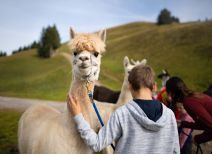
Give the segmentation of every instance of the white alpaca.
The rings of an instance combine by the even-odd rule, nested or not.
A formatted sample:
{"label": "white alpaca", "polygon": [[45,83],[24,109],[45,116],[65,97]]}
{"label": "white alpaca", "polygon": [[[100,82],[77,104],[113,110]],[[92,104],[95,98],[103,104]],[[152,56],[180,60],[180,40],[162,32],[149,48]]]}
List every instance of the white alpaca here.
{"label": "white alpaca", "polygon": [[[49,106],[45,105],[39,105],[28,108],[24,113],[21,118],[19,122],[18,135],[18,143],[19,149],[21,154],[89,154],[93,152],[90,149],[83,141],[77,131],[75,124],[66,108],[64,112],[62,113],[55,109]],[[104,42],[107,33],[103,31],[97,34],[77,34],[71,29],[71,35],[72,39],[70,42],[71,49],[73,54],[72,63],[73,67],[72,68],[73,74],[71,86],[70,93],[78,97],[81,105],[82,112],[85,118],[90,124],[93,129],[97,131],[100,126],[99,122],[88,97],[87,90],[85,87],[87,80],[89,81],[88,88],[92,90],[94,85],[94,81],[98,79],[100,69],[101,57],[101,53],[104,52],[105,45]],[[106,122],[109,116],[114,110],[114,105],[111,104],[97,103],[97,106],[99,109],[104,122]]]}
{"label": "white alpaca", "polygon": [[131,70],[136,66],[141,64],[142,65],[146,65],[147,61],[148,60],[144,59],[141,61],[133,61],[135,60],[131,59],[131,64],[128,57],[126,56],[125,55],[123,62],[125,74],[124,79],[122,86],[120,95],[117,102],[117,107],[118,107],[125,104],[131,100],[132,100],[132,96],[130,91],[128,87],[128,77]]}

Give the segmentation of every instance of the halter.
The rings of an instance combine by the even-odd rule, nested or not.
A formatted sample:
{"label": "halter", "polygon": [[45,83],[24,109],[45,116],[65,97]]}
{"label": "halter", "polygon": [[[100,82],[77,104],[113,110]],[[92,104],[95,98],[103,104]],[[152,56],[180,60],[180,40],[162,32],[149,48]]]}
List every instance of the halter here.
{"label": "halter", "polygon": [[[97,107],[94,101],[93,96],[93,91],[92,93],[91,88],[90,90],[88,84],[91,82],[87,80],[86,83],[85,87],[86,87],[88,94],[90,100],[92,104],[98,119],[102,127],[104,127],[104,123],[99,112]],[[111,146],[115,152],[115,147],[112,143]]]}

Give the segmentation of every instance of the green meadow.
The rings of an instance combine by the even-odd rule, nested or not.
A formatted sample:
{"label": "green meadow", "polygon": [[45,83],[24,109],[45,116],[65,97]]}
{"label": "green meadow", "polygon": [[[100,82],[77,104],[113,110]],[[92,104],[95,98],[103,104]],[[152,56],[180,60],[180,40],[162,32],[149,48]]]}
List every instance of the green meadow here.
{"label": "green meadow", "polygon": [[56,56],[50,59],[39,58],[35,49],[30,51],[25,51],[18,54],[4,58],[0,58],[0,96],[7,96],[33,98],[43,99],[56,100],[65,100],[66,95],[68,88],[70,84],[71,68],[68,62],[61,56]]}
{"label": "green meadow", "polygon": [[[126,55],[134,59],[140,59],[145,58],[148,60],[148,64],[152,66],[157,74],[164,68],[168,69],[168,70],[172,76],[178,76],[182,77],[191,89],[198,91],[202,91],[207,88],[208,84],[212,83],[212,22],[200,23],[199,22],[195,23],[175,24],[162,26],[158,26],[154,24],[150,23],[141,23],[132,23],[118,27],[113,28],[108,30],[107,52],[103,58],[102,70],[106,72],[117,79],[117,82],[107,80],[102,71],[101,73],[100,80],[103,79],[104,83],[115,89],[119,89],[121,85],[123,79],[122,58]],[[158,83],[160,87],[160,82],[158,82]]]}

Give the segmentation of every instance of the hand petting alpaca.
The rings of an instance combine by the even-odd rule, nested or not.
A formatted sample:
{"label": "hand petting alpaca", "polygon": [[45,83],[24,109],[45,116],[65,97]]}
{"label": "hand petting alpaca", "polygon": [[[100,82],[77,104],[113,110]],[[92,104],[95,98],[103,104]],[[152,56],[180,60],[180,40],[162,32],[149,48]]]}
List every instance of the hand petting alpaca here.
{"label": "hand petting alpaca", "polygon": [[75,116],[81,113],[81,109],[80,104],[77,99],[77,98],[69,94],[67,97],[68,97],[67,104],[68,109],[70,113],[74,116]]}

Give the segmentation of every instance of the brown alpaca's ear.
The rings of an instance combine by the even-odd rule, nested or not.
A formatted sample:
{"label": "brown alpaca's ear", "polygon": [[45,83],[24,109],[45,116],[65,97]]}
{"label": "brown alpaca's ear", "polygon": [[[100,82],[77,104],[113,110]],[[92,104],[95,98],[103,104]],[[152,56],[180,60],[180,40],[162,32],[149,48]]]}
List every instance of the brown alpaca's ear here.
{"label": "brown alpaca's ear", "polygon": [[104,43],[106,40],[106,29],[104,30],[102,30],[98,32],[98,35]]}
{"label": "brown alpaca's ear", "polygon": [[70,27],[70,38],[73,39],[76,35],[76,34],[72,27]]}

